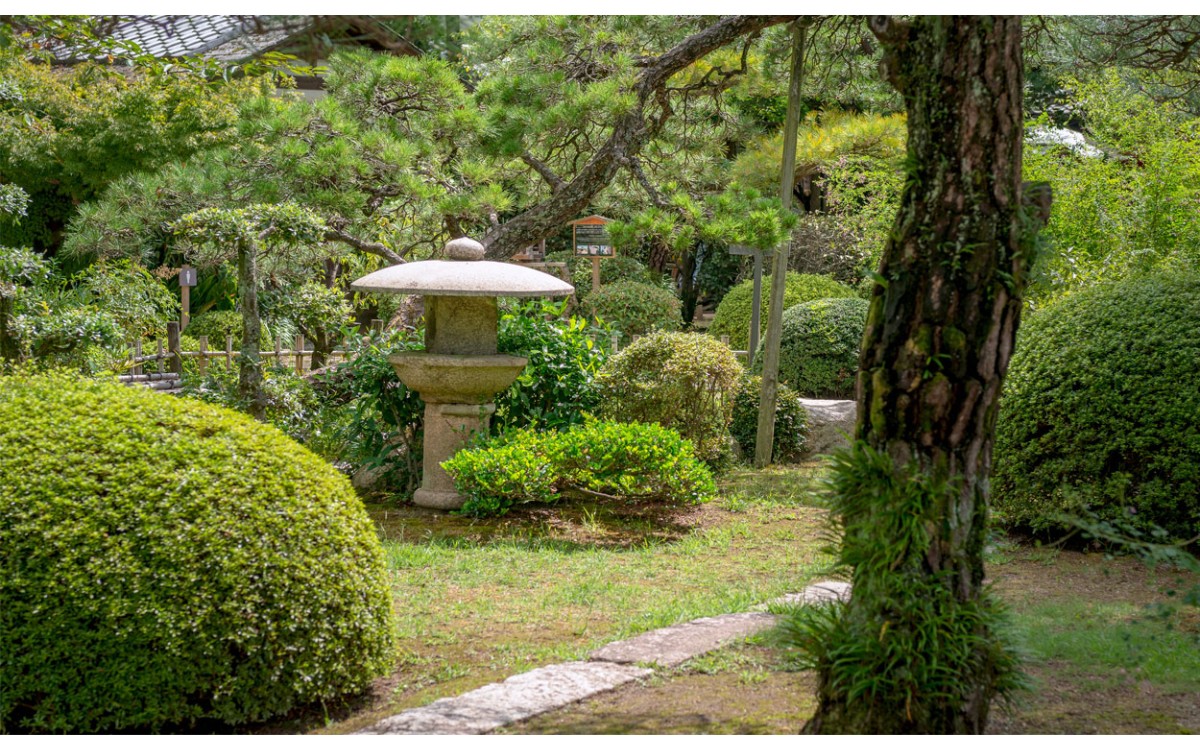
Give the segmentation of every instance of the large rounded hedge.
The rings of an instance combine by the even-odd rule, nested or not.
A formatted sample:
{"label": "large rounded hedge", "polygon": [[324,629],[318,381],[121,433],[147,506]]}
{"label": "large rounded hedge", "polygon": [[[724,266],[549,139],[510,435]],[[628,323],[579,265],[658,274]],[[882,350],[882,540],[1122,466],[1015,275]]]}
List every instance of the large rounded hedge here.
{"label": "large rounded hedge", "polygon": [[[736,286],[727,293],[716,309],[708,333],[716,337],[729,336],[730,346],[736,350],[747,350],[749,345],[749,331],[752,315],[753,293],[753,280],[748,280]],[[785,279],[784,310],[806,301],[830,298],[847,298],[858,296],[854,289],[827,276],[793,273],[789,272]],[[765,331],[769,312],[770,277],[764,277],[761,292],[760,340]]]}
{"label": "large rounded hedge", "polygon": [[0,378],[0,727],[5,731],[98,732],[173,728],[208,719],[235,724],[269,718],[300,705],[360,691],[389,670],[393,658],[391,602],[381,547],[369,520],[346,479],[318,457],[270,427],[223,408],[163,394],[59,375]]}
{"label": "large rounded hedge", "polygon": [[1178,537],[1193,538],[1200,530],[1200,273],[1193,271],[1141,277],[1080,291],[1029,317],[1021,330],[1003,393],[997,427],[992,487],[995,508],[1006,523],[1042,531],[1060,526],[1059,515],[1091,511],[1103,519],[1123,519],[1145,530],[1156,524]]}
{"label": "large rounded hedge", "polygon": [[729,347],[702,334],[657,332],[639,340],[609,359],[600,372],[600,413],[604,418],[624,422],[656,423],[675,430],[694,444],[697,457],[712,465],[722,465],[730,457],[728,428],[732,416],[733,399],[744,370]]}
{"label": "large rounded hedge", "polygon": [[639,282],[623,281],[602,287],[589,295],[585,304],[590,314],[610,324],[613,329],[622,332],[627,343],[633,335],[641,335],[656,330],[678,330],[682,323],[680,309],[682,304],[669,290]]}
{"label": "large rounded hedge", "polygon": [[[802,397],[833,399],[853,398],[861,344],[869,303],[861,298],[817,300],[800,304],[784,311],[780,349],[779,378]],[[753,372],[761,374],[765,342],[761,341],[752,366]]]}

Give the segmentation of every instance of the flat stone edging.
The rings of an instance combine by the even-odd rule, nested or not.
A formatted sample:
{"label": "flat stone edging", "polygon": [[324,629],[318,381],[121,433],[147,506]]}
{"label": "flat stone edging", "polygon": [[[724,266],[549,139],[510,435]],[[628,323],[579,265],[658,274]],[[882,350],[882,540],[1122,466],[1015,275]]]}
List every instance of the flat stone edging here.
{"label": "flat stone edging", "polygon": [[610,643],[592,652],[587,662],[570,662],[538,668],[454,697],[439,699],[426,706],[405,711],[374,724],[357,734],[481,734],[587,698],[653,674],[653,669],[633,665],[650,664],[670,669],[732,641],[759,633],[775,625],[777,617],[764,611],[772,604],[793,605],[811,605],[846,599],[850,596],[850,583],[823,581],[759,606],[754,611],[701,618],[683,624],[650,631],[626,640]]}

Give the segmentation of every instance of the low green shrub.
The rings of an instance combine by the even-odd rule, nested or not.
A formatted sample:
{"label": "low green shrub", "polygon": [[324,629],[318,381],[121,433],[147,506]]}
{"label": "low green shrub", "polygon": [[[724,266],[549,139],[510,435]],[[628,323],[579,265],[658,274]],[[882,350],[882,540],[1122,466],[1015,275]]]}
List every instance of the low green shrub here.
{"label": "low green shrub", "polygon": [[0,376],[0,638],[0,729],[12,732],[96,732],[163,730],[212,719],[234,725],[278,716],[298,706],[361,691],[393,666],[392,605],[382,550],[370,521],[346,479],[321,460],[274,429],[229,410],[142,389],[54,374]]}
{"label": "low green shrub", "polygon": [[[780,463],[796,461],[803,455],[807,441],[807,414],[795,392],[785,384],[779,384],[776,403],[774,432],[772,446],[772,461]],[[755,453],[762,380],[760,376],[744,377],[735,395],[730,432],[740,447],[745,458],[752,459]]]}
{"label": "low green shrub", "polygon": [[[795,306],[784,311],[780,347],[779,380],[788,385],[801,397],[834,399],[853,398],[860,350],[869,303],[858,297],[810,301]],[[761,373],[765,341],[760,343],[752,365],[752,372]]]}
{"label": "low green shrub", "polygon": [[[192,317],[185,331],[187,335],[198,341],[201,336],[207,336],[209,349],[224,350],[227,337],[232,336],[234,352],[240,349],[243,333],[243,319],[239,312],[230,310],[204,312]],[[275,344],[266,321],[262,322],[259,345],[263,351],[274,350]],[[284,341],[284,348],[291,348],[292,342]]]}
{"label": "low green shrub", "polygon": [[729,458],[730,448],[728,430],[732,415],[734,396],[743,368],[729,347],[703,334],[658,332],[637,341],[611,358],[600,373],[601,394],[600,415],[607,419],[659,424],[676,430],[696,446],[696,456],[717,467]]}
{"label": "low green shrub", "polygon": [[695,458],[691,444],[676,432],[657,425],[591,420],[562,433],[540,433],[530,430],[516,430],[462,450],[442,465],[454,479],[457,490],[468,499],[461,511],[478,515],[503,514],[515,504],[556,501],[566,494],[629,502],[695,503],[711,500],[716,488],[709,470]]}
{"label": "low green shrub", "polygon": [[[749,346],[749,331],[752,315],[753,293],[753,280],[747,280],[736,286],[725,295],[715,312],[708,333],[714,337],[729,336],[730,346],[735,350],[747,350]],[[804,302],[829,298],[847,298],[857,296],[853,288],[825,276],[788,272],[785,281],[784,310]],[[765,332],[769,311],[771,277],[764,277],[761,292],[760,340]]]}
{"label": "low green shrub", "polygon": [[627,342],[635,335],[642,335],[655,330],[678,330],[682,324],[680,300],[669,290],[643,283],[626,281],[604,286],[588,297],[585,307],[591,315],[609,324],[623,335],[622,342]]}
{"label": "low green shrub", "polygon": [[1200,273],[1189,271],[1143,276],[1079,291],[1030,316],[1021,329],[1001,401],[996,433],[993,499],[998,515],[1009,524],[1043,531],[1063,528],[1062,514],[1091,515],[1098,521],[1125,521],[1146,532],[1156,525],[1181,538],[1194,539],[1200,526]]}
{"label": "low green shrub", "polygon": [[528,364],[510,388],[495,398],[496,412],[492,419],[493,433],[521,427],[562,430],[582,422],[586,413],[595,409],[600,398],[596,378],[608,355],[605,345],[609,336],[608,328],[595,326],[580,318],[562,319],[560,306],[535,300],[514,306],[499,319],[498,348],[500,352],[528,358]]}
{"label": "low green shrub", "polygon": [[[641,261],[627,254],[621,254],[600,260],[600,275],[602,287],[624,281],[630,281],[655,285],[661,275],[651,272]],[[589,257],[576,256],[568,250],[547,254],[547,261],[566,262],[570,276],[570,282],[575,288],[575,296],[578,301],[584,302],[592,291],[592,263]]]}

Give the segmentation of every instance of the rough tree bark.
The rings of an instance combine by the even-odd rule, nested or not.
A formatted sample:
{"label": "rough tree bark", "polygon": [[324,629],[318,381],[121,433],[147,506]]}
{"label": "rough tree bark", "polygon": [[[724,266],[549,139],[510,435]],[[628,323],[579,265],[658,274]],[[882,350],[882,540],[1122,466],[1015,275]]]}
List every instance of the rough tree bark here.
{"label": "rough tree bark", "polygon": [[[947,588],[955,601],[973,605],[983,596],[983,551],[994,428],[1000,391],[1018,328],[1034,233],[1049,213],[1049,191],[1040,186],[1022,191],[1022,90],[1021,23],[1019,17],[915,17],[910,23],[874,16],[869,25],[885,47],[885,73],[905,98],[908,115],[908,178],[893,231],[885,247],[864,336],[857,390],[858,413],[857,438],[891,459],[897,477],[913,470],[947,480],[951,489],[929,510],[928,545],[916,555],[913,575]],[[995,688],[989,660],[981,657],[961,678],[965,699],[950,714],[915,718],[872,709],[871,700],[852,700],[832,688],[827,664],[819,672],[819,705],[807,732],[872,732],[983,733]],[[865,590],[861,598],[856,567],[855,593],[845,616],[888,622],[885,604]]]}
{"label": "rough tree bark", "polygon": [[256,419],[265,420],[265,397],[262,387],[263,378],[260,349],[261,325],[257,294],[258,283],[257,260],[257,248],[251,243],[243,242],[238,245],[237,251],[239,306],[243,322],[243,333],[239,357],[238,395],[247,403],[247,412]]}
{"label": "rough tree bark", "polygon": [[[548,180],[553,188],[550,198],[493,227],[480,241],[485,245],[487,259],[506,259],[532,244],[561,231],[565,222],[575,218],[586,209],[593,196],[609,184],[619,170],[627,166],[671,115],[664,88],[670,77],[714,50],[773,25],[793,20],[796,16],[730,16],[691,36],[653,60],[641,71],[634,85],[637,104],[614,122],[610,136],[571,180]],[[655,117],[648,110],[654,105],[659,106]]]}

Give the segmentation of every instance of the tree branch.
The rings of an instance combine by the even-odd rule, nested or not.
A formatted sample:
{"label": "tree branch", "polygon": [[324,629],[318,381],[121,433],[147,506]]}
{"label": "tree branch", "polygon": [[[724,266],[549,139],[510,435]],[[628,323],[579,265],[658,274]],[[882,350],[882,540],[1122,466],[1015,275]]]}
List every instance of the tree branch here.
{"label": "tree branch", "polygon": [[527,150],[522,153],[521,160],[535,170],[549,185],[552,191],[558,192],[568,184],[544,163],[535,157]]}
{"label": "tree branch", "polygon": [[366,241],[335,228],[326,228],[325,239],[329,241],[336,241],[341,242],[363,252],[381,257],[394,264],[406,263],[404,258],[386,246],[380,243]]}

